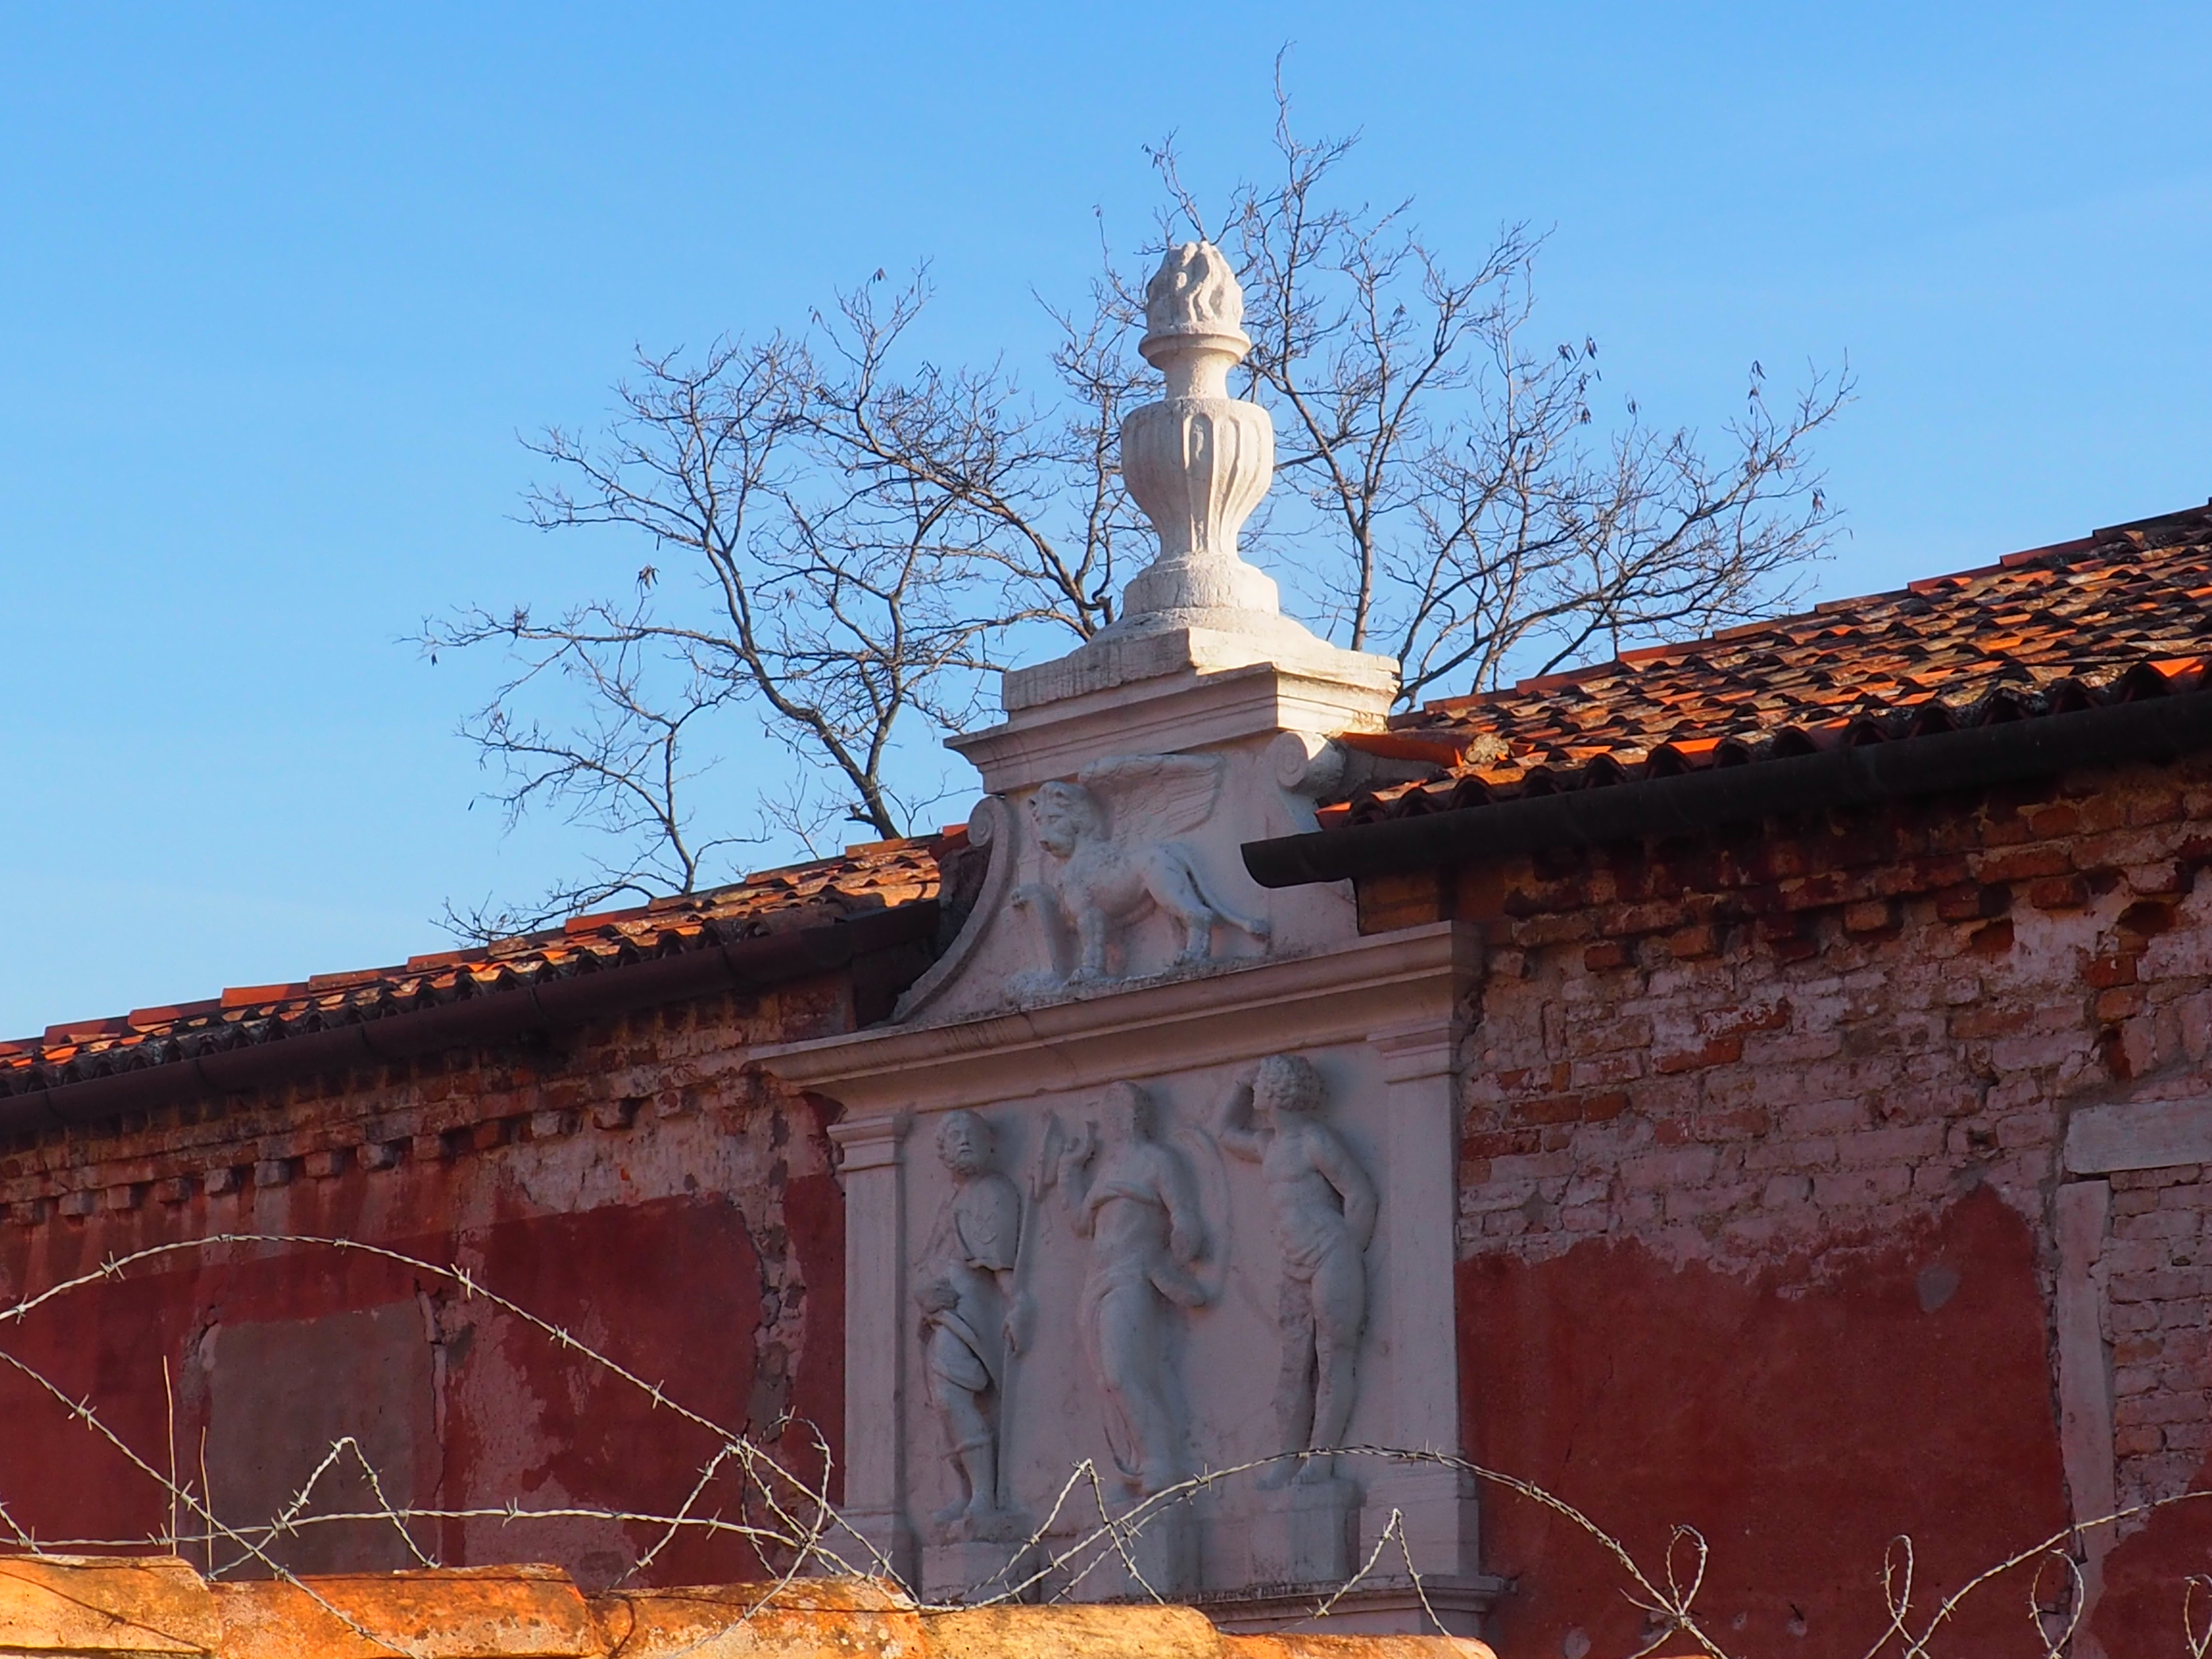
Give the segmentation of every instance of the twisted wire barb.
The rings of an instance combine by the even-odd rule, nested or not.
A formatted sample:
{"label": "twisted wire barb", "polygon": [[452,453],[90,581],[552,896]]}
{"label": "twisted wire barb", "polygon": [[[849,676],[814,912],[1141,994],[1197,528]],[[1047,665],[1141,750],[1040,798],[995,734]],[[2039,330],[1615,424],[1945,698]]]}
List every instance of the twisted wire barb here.
{"label": "twisted wire barb", "polygon": [[[394,1528],[418,1567],[440,1565],[413,1532],[414,1524],[495,1519],[504,1526],[578,1519],[651,1529],[653,1535],[616,1583],[634,1580],[684,1534],[728,1538],[745,1544],[772,1575],[733,1623],[752,1617],[810,1571],[898,1578],[881,1551],[839,1513],[828,1495],[835,1460],[819,1427],[787,1414],[770,1428],[775,1437],[803,1427],[822,1474],[810,1483],[764,1449],[555,1323],[483,1285],[471,1269],[348,1237],[290,1233],[226,1232],[109,1255],[94,1267],[0,1308],[0,1328],[89,1285],[118,1280],[137,1266],[168,1256],[239,1247],[324,1249],[369,1255],[447,1284],[544,1335],[560,1352],[596,1367],[716,1442],[673,1513],[599,1504],[394,1505],[366,1449],[350,1434],[335,1439],[297,1491],[264,1523],[233,1525],[213,1512],[212,1494],[161,1470],[107,1425],[88,1394],[76,1398],[3,1346],[0,1358],[150,1480],[168,1501],[167,1528],[145,1538],[39,1540],[0,1499],[0,1528],[25,1553],[201,1547],[215,1577],[252,1563],[295,1589],[354,1634],[407,1659],[425,1659],[395,1633],[370,1630],[274,1557],[273,1546],[319,1525],[380,1523]],[[1202,1473],[1117,1509],[1094,1462],[1074,1464],[1040,1522],[1010,1548],[1006,1567],[964,1603],[915,1601],[922,1611],[1025,1601],[1042,1593],[1065,1601],[1111,1560],[1143,1596],[1163,1601],[1163,1589],[1146,1580],[1133,1547],[1149,1526],[1224,1483],[1314,1452],[1279,1454]],[[2044,1659],[2064,1659],[2085,1616],[2085,1575],[2068,1545],[2098,1528],[2114,1527],[2212,1494],[2193,1490],[2074,1523],[1983,1569],[1914,1623],[1915,1547],[1903,1534],[1886,1546],[1879,1578],[1887,1620],[1866,1659],[1936,1659],[1935,1644],[1971,1596],[2032,1563],[2025,1594]],[[1435,1467],[1516,1495],[1565,1521],[1607,1554],[1625,1577],[1624,1597],[1648,1616],[1644,1656],[1680,1637],[1695,1642],[1709,1659],[1732,1659],[1694,1612],[1711,1559],[1706,1539],[1691,1526],[1674,1527],[1655,1577],[1583,1510],[1532,1481],[1439,1451],[1355,1444],[1323,1455]],[[1393,1508],[1355,1572],[1316,1596],[1310,1619],[1326,1620],[1395,1553],[1430,1624],[1443,1632],[1400,1510]],[[2192,1575],[2182,1583],[2181,1617],[2191,1659],[2212,1659],[2212,1576]],[[314,1509],[323,1483],[350,1462],[366,1480],[370,1508]],[[717,1476],[734,1465],[741,1475],[740,1506],[763,1505],[760,1520],[697,1512]],[[2062,1576],[2063,1607],[2046,1605],[2043,1587],[2054,1564]],[[1079,1500],[1097,1517],[1066,1533],[1061,1523]],[[212,1552],[224,1543],[236,1558],[217,1567]]]}

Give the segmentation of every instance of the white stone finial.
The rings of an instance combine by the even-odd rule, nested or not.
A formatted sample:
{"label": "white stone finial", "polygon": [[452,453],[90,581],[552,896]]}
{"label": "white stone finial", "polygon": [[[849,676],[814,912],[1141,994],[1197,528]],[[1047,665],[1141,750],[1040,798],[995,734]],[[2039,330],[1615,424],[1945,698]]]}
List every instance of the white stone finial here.
{"label": "white stone finial", "polygon": [[[1121,425],[1121,471],[1129,494],[1146,514],[1161,544],[1156,557],[1124,587],[1120,617],[1074,652],[1051,662],[1006,672],[1000,685],[1007,726],[952,740],[981,768],[994,792],[1018,775],[1026,787],[1079,773],[1091,760],[1155,746],[1180,752],[1190,732],[1166,726],[1139,745],[1123,732],[1038,749],[1033,733],[1094,718],[1074,711],[1106,690],[1147,684],[1164,696],[1168,678],[1193,671],[1205,675],[1262,664],[1295,672],[1302,687],[1329,686],[1345,697],[1341,725],[1313,726],[1328,731],[1378,724],[1399,684],[1392,659],[1334,647],[1282,611],[1276,581],[1239,556],[1238,532],[1269,489],[1273,465],[1273,422],[1258,404],[1231,396],[1227,374],[1253,347],[1243,327],[1243,298],[1231,262],[1214,246],[1203,240],[1170,248],[1146,288],[1141,355],[1165,377],[1164,397],[1130,410]],[[1193,900],[1183,907],[1193,915],[1207,908]]]}
{"label": "white stone finial", "polygon": [[1131,411],[1121,430],[1124,482],[1160,536],[1161,554],[1124,592],[1124,626],[1161,617],[1235,627],[1237,617],[1279,618],[1277,584],[1237,556],[1237,532],[1270,487],[1273,466],[1273,421],[1258,404],[1229,396],[1226,374],[1251,348],[1241,327],[1243,299],[1232,268],[1218,247],[1201,241],[1170,248],[1146,293],[1146,332],[1138,349],[1167,380],[1165,399]]}
{"label": "white stone finial", "polygon": [[1170,247],[1146,289],[1145,313],[1147,331],[1139,347],[1139,354],[1167,376],[1169,398],[1207,397],[1227,398],[1226,372],[1250,349],[1251,342],[1241,328],[1243,308],[1242,290],[1225,257],[1211,243],[1202,241]]}

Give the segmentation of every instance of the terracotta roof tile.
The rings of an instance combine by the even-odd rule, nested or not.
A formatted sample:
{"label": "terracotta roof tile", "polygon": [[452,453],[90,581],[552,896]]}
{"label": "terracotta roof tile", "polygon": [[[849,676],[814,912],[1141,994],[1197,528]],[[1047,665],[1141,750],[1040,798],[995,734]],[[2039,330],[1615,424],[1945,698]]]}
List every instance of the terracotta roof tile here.
{"label": "terracotta roof tile", "polygon": [[135,1010],[128,1015],[58,1024],[36,1037],[0,1042],[0,1097],[364,1020],[473,995],[842,919],[932,898],[939,884],[937,854],[960,836],[948,836],[873,843],[837,857],[757,873],[725,887],[572,920],[562,927],[469,948],[411,957],[404,965],[312,975],[305,981],[225,989],[218,999]]}
{"label": "terracotta roof tile", "polygon": [[1893,592],[1825,602],[1806,614],[1732,628],[1711,638],[1631,650],[1612,662],[1524,681],[1506,690],[1434,702],[1391,722],[1393,737],[1465,744],[1463,759],[1443,763],[1435,779],[1364,794],[1323,808],[1322,823],[1364,822],[1510,798],[1912,736],[2201,688],[2212,667],[2212,504],[2009,556],[1992,565],[1915,581]]}

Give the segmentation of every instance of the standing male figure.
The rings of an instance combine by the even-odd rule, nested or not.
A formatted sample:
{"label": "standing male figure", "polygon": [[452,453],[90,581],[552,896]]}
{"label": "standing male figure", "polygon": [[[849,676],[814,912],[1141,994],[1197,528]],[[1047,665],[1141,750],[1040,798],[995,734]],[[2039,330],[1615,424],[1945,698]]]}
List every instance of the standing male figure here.
{"label": "standing male figure", "polygon": [[[1285,1451],[1309,1451],[1341,1445],[1355,1401],[1357,1355],[1365,1313],[1366,1285],[1364,1252],[1373,1233],[1379,1204],[1374,1186],[1340,1135],[1321,1118],[1326,1090],[1316,1068],[1299,1056],[1284,1054],[1267,1057],[1224,1098],[1217,1117],[1216,1137],[1226,1152],[1260,1166],[1270,1196],[1283,1263],[1278,1314],[1282,1347],[1274,1409]],[[1262,1486],[1331,1479],[1333,1461],[1325,1455],[1273,1463],[1259,1478]]]}
{"label": "standing male figure", "polygon": [[956,1110],[941,1120],[937,1136],[938,1155],[955,1183],[938,1216],[917,1279],[915,1296],[921,1310],[924,1369],[929,1400],[945,1424],[951,1443],[951,1460],[964,1492],[932,1517],[951,1537],[989,1540],[1020,1531],[1021,1519],[1002,1504],[998,1489],[1002,1441],[1007,1427],[1002,1410],[1006,1364],[1024,1344],[1025,1313],[1015,1280],[1022,1222],[1022,1200],[1012,1182],[994,1167],[990,1126],[972,1111]]}

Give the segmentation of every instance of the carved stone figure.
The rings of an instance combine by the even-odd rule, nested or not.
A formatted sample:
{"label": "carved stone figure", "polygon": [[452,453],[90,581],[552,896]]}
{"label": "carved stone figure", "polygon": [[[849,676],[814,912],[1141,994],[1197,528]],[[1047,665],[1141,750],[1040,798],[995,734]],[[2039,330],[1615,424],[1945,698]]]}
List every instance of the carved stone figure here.
{"label": "carved stone figure", "polygon": [[[1376,1224],[1378,1204],[1375,1187],[1340,1135],[1322,1119],[1326,1090],[1315,1067],[1297,1055],[1280,1054],[1265,1060],[1224,1099],[1215,1126],[1219,1144],[1232,1155],[1260,1165],[1270,1196],[1282,1265],[1278,1316],[1282,1347],[1274,1407],[1282,1448],[1293,1452],[1342,1445],[1356,1395],[1356,1365],[1367,1304],[1364,1254]],[[1260,1477],[1262,1486],[1332,1479],[1331,1458],[1309,1456],[1273,1464]]]}
{"label": "carved stone figure", "polygon": [[1024,1520],[1006,1506],[999,1490],[1001,1443],[1006,1429],[1010,1361],[1024,1345],[1027,1310],[1017,1284],[1023,1214],[1022,1199],[1013,1182],[994,1167],[991,1128],[977,1114],[961,1109],[949,1114],[939,1122],[936,1150],[955,1183],[939,1212],[919,1269],[915,1295],[921,1310],[923,1364],[928,1398],[945,1427],[963,1494],[932,1518],[948,1538],[983,1540],[1020,1535]]}
{"label": "carved stone figure", "polygon": [[1205,1231],[1190,1174],[1180,1153],[1159,1140],[1152,1102],[1140,1088],[1126,1081],[1110,1085],[1102,1103],[1104,1136],[1092,1121],[1071,1142],[1061,1138],[1056,1121],[1049,1125],[1039,1165],[1043,1184],[1057,1184],[1073,1231],[1091,1243],[1080,1309],[1082,1337],[1103,1397],[1109,1446],[1125,1480],[1141,1493],[1158,1493],[1184,1477],[1183,1431],[1167,1370],[1170,1309],[1202,1306],[1212,1294],[1189,1271],[1206,1249]]}
{"label": "carved stone figure", "polygon": [[1263,941],[1272,932],[1267,918],[1240,914],[1208,890],[1188,845],[1168,837],[1198,826],[1211,814],[1220,787],[1223,763],[1211,756],[1132,756],[1103,759],[1084,769],[1075,781],[1043,783],[1030,800],[1038,841],[1048,860],[1043,881],[1018,889],[1013,898],[1039,914],[1046,929],[1056,979],[1080,983],[1115,977],[1127,927],[1155,907],[1170,916],[1183,933],[1176,964],[1206,962],[1212,957],[1214,931],[1225,923]]}

